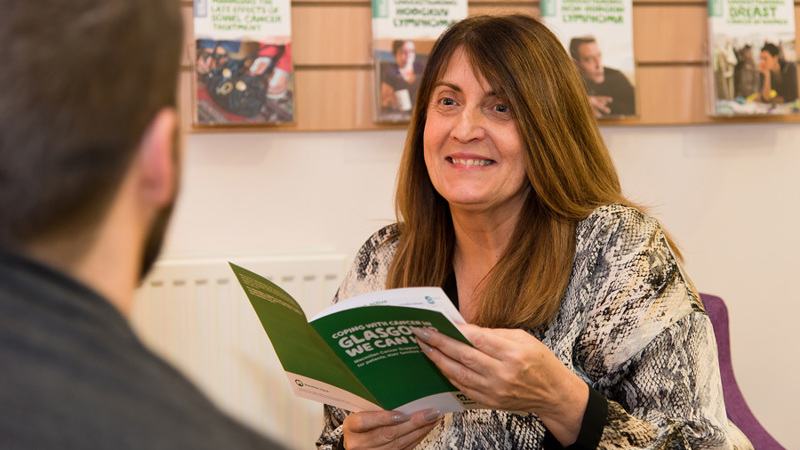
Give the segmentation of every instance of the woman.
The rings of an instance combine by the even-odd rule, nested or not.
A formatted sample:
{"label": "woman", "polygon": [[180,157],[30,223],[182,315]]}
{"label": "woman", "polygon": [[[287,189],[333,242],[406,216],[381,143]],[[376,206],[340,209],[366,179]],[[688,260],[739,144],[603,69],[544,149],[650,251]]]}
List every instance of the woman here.
{"label": "woman", "polygon": [[776,45],[768,42],[761,49],[758,68],[760,75],[761,96],[760,99],[762,102],[775,104],[795,102],[798,98],[798,91],[797,70],[795,64],[784,60],[781,56],[780,48]]}
{"label": "woman", "polygon": [[596,124],[579,75],[556,37],[534,18],[516,15],[505,17],[474,17],[454,24],[436,43],[423,76],[398,179],[397,206],[400,223],[380,230],[362,247],[337,299],[386,288],[427,285],[443,286],[469,324],[461,328],[475,348],[460,344],[429,329],[416,330],[421,347],[453,383],[471,398],[490,407],[440,416],[437,411],[421,411],[410,416],[390,411],[354,413],[326,406],[325,427],[317,444],[321,448],[424,448],[429,449],[578,448],[729,448],[750,446],[726,419],[711,325],[689,280],[684,276],[658,223],[630,206],[621,193],[619,181]]}

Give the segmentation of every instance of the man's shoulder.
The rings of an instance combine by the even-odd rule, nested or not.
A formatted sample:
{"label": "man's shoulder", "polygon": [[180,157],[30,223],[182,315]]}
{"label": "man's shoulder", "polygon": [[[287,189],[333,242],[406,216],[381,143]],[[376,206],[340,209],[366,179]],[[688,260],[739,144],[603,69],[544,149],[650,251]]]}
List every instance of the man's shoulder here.
{"label": "man's shoulder", "polygon": [[233,420],[218,409],[187,379],[171,366],[134,340],[123,339],[108,333],[100,333],[77,326],[73,334],[48,334],[40,332],[14,333],[8,330],[0,331],[0,366],[14,368],[5,372],[0,385],[0,394],[4,407],[0,415],[0,441],[14,448],[142,448],[201,449],[234,448],[240,449],[279,448],[264,437]]}
{"label": "man's shoulder", "polygon": [[625,74],[619,70],[609,67],[604,66],[605,76],[605,82],[602,84],[620,84],[622,83],[626,84],[630,84],[629,80]]}
{"label": "man's shoulder", "polygon": [[23,448],[193,448],[271,448],[262,437],[235,422],[217,408],[182,374],[142,344],[122,315],[109,303],[90,289],[54,270],[18,256],[0,253],[0,367],[7,368],[0,380],[0,447]]}

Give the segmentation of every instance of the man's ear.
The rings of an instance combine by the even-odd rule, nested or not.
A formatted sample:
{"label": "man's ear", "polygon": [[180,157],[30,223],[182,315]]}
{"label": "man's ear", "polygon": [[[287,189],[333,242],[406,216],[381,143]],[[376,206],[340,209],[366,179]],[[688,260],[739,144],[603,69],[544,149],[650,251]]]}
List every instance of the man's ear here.
{"label": "man's ear", "polygon": [[179,174],[175,155],[177,142],[175,138],[178,123],[176,111],[172,108],[164,108],[156,114],[144,133],[137,154],[137,161],[140,171],[140,191],[142,195],[142,200],[158,207],[163,207],[172,201],[177,187]]}

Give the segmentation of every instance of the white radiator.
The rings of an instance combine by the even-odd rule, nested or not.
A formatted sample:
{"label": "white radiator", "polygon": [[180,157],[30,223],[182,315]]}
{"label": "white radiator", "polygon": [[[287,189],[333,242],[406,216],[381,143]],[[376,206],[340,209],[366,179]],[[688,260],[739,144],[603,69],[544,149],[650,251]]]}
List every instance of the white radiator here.
{"label": "white radiator", "polygon": [[[259,431],[273,437],[293,449],[312,449],[322,427],[322,405],[293,395],[284,372],[260,323],[228,265],[228,259],[160,260],[138,291],[132,315],[133,326],[146,344],[177,367],[225,411]],[[309,319],[329,304],[343,277],[346,256],[336,255],[293,256],[261,258],[233,258],[229,261],[269,278],[282,287],[300,303]]]}

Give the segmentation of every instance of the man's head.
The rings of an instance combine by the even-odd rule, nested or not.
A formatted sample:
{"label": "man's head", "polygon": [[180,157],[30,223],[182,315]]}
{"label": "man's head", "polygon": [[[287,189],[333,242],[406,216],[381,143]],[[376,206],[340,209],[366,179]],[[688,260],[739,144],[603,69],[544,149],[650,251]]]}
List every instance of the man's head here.
{"label": "man's head", "polygon": [[182,36],[182,21],[179,2],[172,0],[36,0],[0,0],[0,43],[0,58],[3,68],[0,72],[0,231],[0,247],[24,248],[36,242],[69,239],[74,235],[90,242],[92,232],[105,216],[143,137],[160,111],[175,105]]}
{"label": "man's head", "polygon": [[415,45],[413,41],[409,40],[397,40],[393,42],[392,51],[398,67],[403,68],[414,64],[415,58]]}
{"label": "man's head", "polygon": [[605,74],[602,62],[602,54],[594,37],[590,37],[573,38],[570,43],[570,54],[584,79],[590,80],[597,84],[603,83]]}

